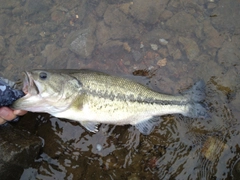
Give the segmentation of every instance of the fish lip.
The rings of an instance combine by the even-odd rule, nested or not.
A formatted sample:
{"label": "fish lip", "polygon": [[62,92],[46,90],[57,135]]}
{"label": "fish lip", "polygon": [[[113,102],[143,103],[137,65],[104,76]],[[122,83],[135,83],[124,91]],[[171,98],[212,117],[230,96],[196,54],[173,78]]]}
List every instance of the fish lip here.
{"label": "fish lip", "polygon": [[31,73],[27,71],[25,71],[24,74],[25,74],[25,78],[23,83],[23,87],[22,89],[25,94],[29,94],[31,95],[35,94],[33,95],[39,94],[39,90],[33,78]]}

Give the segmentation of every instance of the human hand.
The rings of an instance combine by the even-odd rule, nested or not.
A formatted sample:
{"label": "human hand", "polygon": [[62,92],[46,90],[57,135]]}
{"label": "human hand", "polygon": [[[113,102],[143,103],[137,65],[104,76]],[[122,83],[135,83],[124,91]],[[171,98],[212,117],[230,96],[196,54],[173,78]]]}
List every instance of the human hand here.
{"label": "human hand", "polygon": [[23,115],[27,113],[27,111],[19,110],[13,110],[7,107],[1,107],[0,110],[0,124],[4,124],[5,122],[10,121],[14,119],[18,116],[19,116]]}

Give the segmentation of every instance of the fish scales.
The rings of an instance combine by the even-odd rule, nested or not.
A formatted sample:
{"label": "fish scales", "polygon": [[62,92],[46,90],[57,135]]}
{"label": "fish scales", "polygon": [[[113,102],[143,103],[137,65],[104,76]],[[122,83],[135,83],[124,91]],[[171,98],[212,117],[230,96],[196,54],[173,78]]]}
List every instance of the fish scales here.
{"label": "fish scales", "polygon": [[13,103],[13,108],[37,112],[46,112],[56,117],[69,119],[78,121],[88,130],[92,132],[98,131],[98,123],[106,123],[120,125],[130,124],[135,126],[141,132],[146,135],[151,133],[154,127],[159,124],[159,116],[167,114],[181,114],[185,116],[196,118],[208,118],[208,112],[202,102],[205,96],[204,89],[204,81],[197,82],[192,88],[182,95],[173,96],[159,93],[150,89],[147,87],[131,80],[124,78],[110,75],[100,72],[88,70],[34,70],[26,73],[23,90],[27,94]]}
{"label": "fish scales", "polygon": [[81,79],[81,83],[85,86],[83,86],[86,92],[90,94],[107,98],[114,99],[120,99],[124,101],[129,100],[127,101],[136,102],[134,101],[140,102],[160,104],[166,105],[171,104],[186,104],[187,100],[187,98],[182,96],[175,96],[159,94],[160,93],[155,92],[139,83],[135,83],[133,84],[131,80],[126,79],[118,77],[110,76],[106,74],[97,72],[93,73],[88,71],[85,72],[80,74],[76,73],[77,74],[71,74],[78,79]]}

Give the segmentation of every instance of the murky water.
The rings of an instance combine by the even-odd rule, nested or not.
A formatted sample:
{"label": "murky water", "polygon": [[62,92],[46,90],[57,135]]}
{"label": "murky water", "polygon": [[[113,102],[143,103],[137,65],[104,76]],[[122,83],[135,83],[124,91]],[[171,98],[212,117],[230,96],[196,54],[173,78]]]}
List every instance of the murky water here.
{"label": "murky water", "polygon": [[240,118],[240,50],[240,24],[238,19],[240,10],[240,2],[236,0],[224,1],[225,0],[177,1],[167,0],[146,2],[142,0],[134,1],[113,1],[109,0],[99,1],[77,1],[42,1],[36,0],[14,1],[1,3],[0,8],[0,60],[1,76],[15,80],[21,78],[21,72],[28,69],[41,68],[75,69],[86,68],[101,70],[135,79],[132,74],[145,76],[137,79],[150,87],[163,93],[176,94],[187,89],[200,79],[206,81],[206,99],[211,117],[205,120],[188,118],[177,115],[169,115],[161,117],[161,124],[148,136],[144,136],[133,126],[117,126],[102,124],[96,134],[87,131],[77,122],[55,118],[45,114],[39,114],[27,113],[14,127],[26,130],[42,138],[44,143],[41,152],[33,165],[25,170],[21,179],[124,179],[132,180],[147,179],[237,179],[240,175],[239,160]]}

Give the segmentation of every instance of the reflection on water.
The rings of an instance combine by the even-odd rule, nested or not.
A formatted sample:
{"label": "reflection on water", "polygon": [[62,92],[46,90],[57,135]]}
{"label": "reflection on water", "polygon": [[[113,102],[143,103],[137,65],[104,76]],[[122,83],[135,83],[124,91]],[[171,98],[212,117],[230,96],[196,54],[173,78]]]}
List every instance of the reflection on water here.
{"label": "reflection on water", "polygon": [[232,133],[237,129],[233,128],[240,125],[233,116],[226,105],[226,100],[220,99],[221,95],[219,95],[220,92],[215,89],[210,88],[209,84],[207,101],[211,100],[209,106],[211,112],[211,116],[210,120],[206,121],[205,120],[179,119],[176,129],[178,130],[175,134],[171,134],[177,138],[171,145],[174,149],[169,149],[164,156],[159,159],[158,164],[161,170],[159,174],[160,179],[169,179],[173,178],[180,179],[223,179],[227,178],[232,161],[235,157],[237,152],[232,149],[239,144],[232,144],[232,140],[235,138]]}
{"label": "reflection on water", "polygon": [[[82,178],[86,177],[86,179],[96,177],[96,178],[100,177],[110,179],[115,179],[120,176],[125,176],[125,169],[126,169],[134,165],[134,169],[142,164],[139,164],[142,158],[142,153],[138,153],[140,145],[140,132],[133,127],[127,128],[105,125],[101,125],[98,132],[94,134],[85,131],[85,129],[77,123],[69,121],[61,120],[54,118],[49,118],[51,120],[40,124],[36,133],[45,140],[45,145],[43,148],[43,152],[40,156],[41,162],[37,168],[39,170],[29,168],[21,178],[30,177],[30,174],[34,174],[39,179],[49,179],[53,178],[60,179],[64,177],[64,179],[73,178],[73,173],[74,175],[74,179]],[[144,143],[143,149],[148,149],[150,145]],[[101,174],[99,174],[95,168],[101,169]],[[154,155],[148,152],[148,155]],[[145,161],[149,161],[147,157]],[[151,166],[150,162],[146,162]],[[107,172],[105,176],[103,172]],[[121,168],[123,172],[119,171]],[[76,171],[78,175],[75,175]]]}
{"label": "reflection on water", "polygon": [[239,147],[240,113],[239,109],[240,101],[240,66],[239,62],[240,56],[239,50],[240,44],[239,2],[234,0],[219,0],[181,1],[166,0],[158,1],[132,0],[117,1],[107,0],[100,1],[88,0],[77,1],[73,0],[65,1],[30,0],[22,1],[5,1],[0,4],[0,75],[10,79],[19,79],[23,70],[37,68],[76,68],[89,68],[101,70],[115,74],[127,75],[132,78],[130,74],[149,77],[137,80],[163,93],[175,94],[189,87],[200,79],[204,79],[207,85],[206,90],[206,103],[212,118],[206,120],[188,118],[177,115],[169,115],[162,117],[162,121],[149,136],[145,136],[132,126],[117,126],[101,124],[98,132],[94,134],[87,131],[77,122],[62,120],[47,115],[29,114],[23,117],[15,127],[26,130],[33,134],[41,137],[44,141],[44,145],[35,163],[24,171],[21,179],[126,179],[130,180],[147,179],[232,179],[240,176]]}

